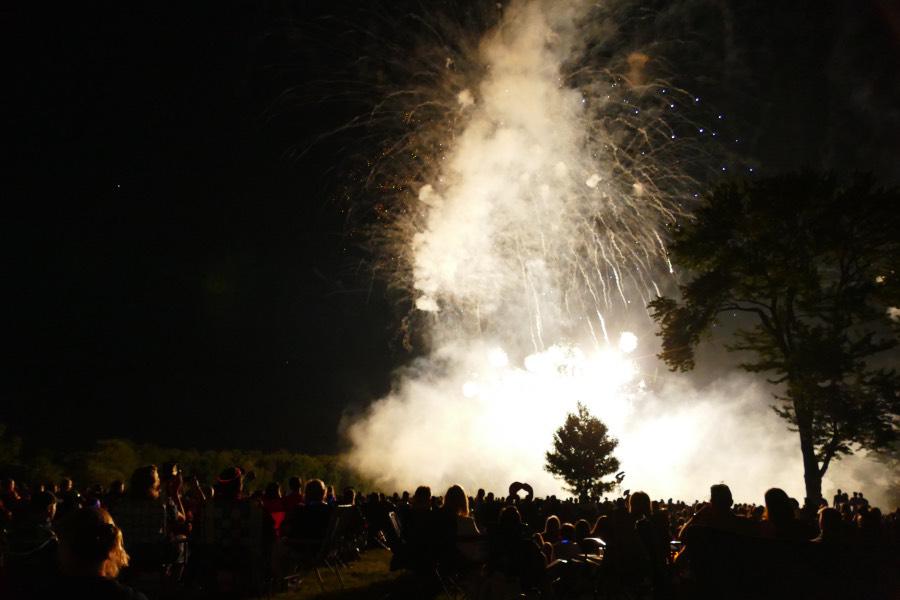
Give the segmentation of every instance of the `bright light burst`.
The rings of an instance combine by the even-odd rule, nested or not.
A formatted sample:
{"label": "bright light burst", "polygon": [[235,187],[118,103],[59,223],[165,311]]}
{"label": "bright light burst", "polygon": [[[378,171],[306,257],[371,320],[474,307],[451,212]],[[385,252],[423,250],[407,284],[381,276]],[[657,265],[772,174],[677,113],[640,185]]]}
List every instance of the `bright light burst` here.
{"label": "bright light burst", "polygon": [[[511,2],[498,24],[477,40],[470,29],[454,29],[451,20],[437,19],[427,27],[434,35],[424,50],[403,55],[397,68],[411,73],[406,88],[385,90],[385,99],[372,110],[373,123],[399,121],[406,125],[372,165],[369,180],[383,200],[376,204],[380,221],[372,236],[382,260],[379,266],[397,288],[405,289],[418,310],[434,313],[439,321],[453,321],[449,330],[481,334],[502,328],[517,350],[524,342],[537,352],[561,340],[592,336],[594,343],[609,341],[603,331],[606,314],[640,310],[660,292],[659,274],[670,275],[664,240],[696,197],[696,182],[690,175],[708,161],[700,146],[675,134],[677,129],[696,131],[688,116],[696,98],[654,77],[660,61],[645,53],[626,51],[599,59],[591,53],[606,41],[597,37],[615,30],[618,3],[530,1]],[[512,317],[518,321],[514,334],[507,325]]]}
{"label": "bright light burst", "polygon": [[[442,348],[431,360],[451,367],[448,371],[405,378],[403,388],[380,402],[370,419],[353,424],[351,435],[358,440],[377,439],[378,449],[355,454],[356,463],[368,473],[410,485],[416,481],[440,482],[457,481],[469,485],[503,485],[506,476],[530,481],[538,490],[555,491],[559,484],[541,470],[545,452],[555,430],[580,401],[605,422],[615,434],[625,431],[634,399],[640,395],[637,366],[625,354],[610,346],[587,352],[576,346],[559,344],[525,357],[521,364],[511,364],[502,348],[469,340],[464,345]],[[661,445],[644,443],[636,452],[653,453],[663,450]]]}

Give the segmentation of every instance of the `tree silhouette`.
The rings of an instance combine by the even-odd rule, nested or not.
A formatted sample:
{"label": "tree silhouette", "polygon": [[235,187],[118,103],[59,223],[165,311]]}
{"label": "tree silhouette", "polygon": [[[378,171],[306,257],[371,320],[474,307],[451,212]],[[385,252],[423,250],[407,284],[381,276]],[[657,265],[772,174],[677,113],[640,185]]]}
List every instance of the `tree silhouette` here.
{"label": "tree silhouette", "polygon": [[662,359],[674,370],[689,371],[694,365],[694,349],[702,335],[717,325],[720,313],[744,316],[726,349],[754,357],[739,366],[750,372],[764,372],[774,375],[769,382],[777,386],[775,411],[799,433],[807,500],[814,503],[821,497],[821,481],[831,461],[858,448],[878,449],[894,440],[899,406],[897,373],[883,366],[892,364],[887,352],[897,346],[897,329],[891,308],[900,305],[897,268],[900,264],[900,193],[876,189],[870,178],[859,177],[844,185],[833,176],[802,173],[748,182],[729,182],[718,187],[695,214],[695,219],[676,230],[670,250],[673,262],[691,274],[691,279],[680,287],[681,301],[661,296],[650,304],[653,318],[661,325]]}
{"label": "tree silhouette", "polygon": [[615,488],[616,482],[603,482],[602,478],[619,470],[619,462],[612,454],[618,444],[618,440],[609,436],[606,425],[591,415],[585,406],[578,402],[577,413],[568,414],[565,423],[554,433],[553,451],[547,451],[545,469],[552,474],[563,479],[568,486],[568,490],[582,499],[607,492]]}

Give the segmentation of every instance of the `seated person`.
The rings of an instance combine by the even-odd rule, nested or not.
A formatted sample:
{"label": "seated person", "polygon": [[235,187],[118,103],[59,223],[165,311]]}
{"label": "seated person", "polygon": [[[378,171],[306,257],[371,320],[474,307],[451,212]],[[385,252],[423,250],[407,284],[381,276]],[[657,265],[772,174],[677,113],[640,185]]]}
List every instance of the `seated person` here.
{"label": "seated person", "polygon": [[542,533],[543,540],[546,542],[554,545],[561,541],[561,523],[559,518],[555,515],[551,515],[546,518],[544,531]]}
{"label": "seated person", "polygon": [[455,546],[461,557],[467,562],[484,562],[487,558],[487,550],[478,528],[474,520],[470,515],[468,498],[463,488],[458,485],[452,485],[445,495],[442,510],[455,526],[450,526],[455,536]]}
{"label": "seated person", "polygon": [[434,554],[434,542],[432,535],[435,520],[431,502],[432,496],[431,488],[427,486],[419,486],[411,497],[408,505],[401,506],[397,515],[400,521],[401,533],[404,543],[399,546],[392,562],[392,568],[408,568],[412,570],[429,572],[433,568]]}
{"label": "seated person", "polygon": [[590,537],[591,527],[589,522],[585,519],[579,519],[575,524],[575,541],[578,546],[580,553],[585,554],[594,553],[597,549],[597,543],[587,542],[585,540]]}
{"label": "seated person", "polygon": [[270,482],[266,487],[261,502],[263,506],[270,514],[282,512],[284,511],[284,504],[280,484],[277,482]]}
{"label": "seated person", "polygon": [[15,512],[22,499],[17,489],[15,480],[11,478],[0,479],[0,502],[9,513]]}
{"label": "seated person", "polygon": [[427,486],[419,486],[412,496],[408,505],[401,506],[398,510],[398,516],[400,520],[404,535],[407,541],[411,543],[413,538],[417,536],[428,528],[428,518],[431,512],[431,488]]}
{"label": "seated person", "polygon": [[650,573],[654,589],[661,592],[669,586],[667,568],[670,542],[667,530],[660,529],[658,525],[652,518],[652,506],[649,496],[644,492],[639,491],[633,493],[629,498],[629,512],[634,522],[634,529],[637,534],[643,549],[643,554],[649,561]]}
{"label": "seated person", "polygon": [[476,508],[475,515],[476,521],[479,526],[480,530],[488,530],[497,524],[499,517],[500,510],[503,508],[503,504],[495,499],[493,492],[488,492],[485,497],[484,501]]}
{"label": "seated person", "polygon": [[37,594],[49,584],[56,572],[57,537],[52,528],[52,524],[56,508],[56,498],[48,491],[35,492],[28,501],[20,501],[6,535],[6,545],[4,558],[7,575],[5,584],[0,589],[0,597],[30,597]]}
{"label": "seated person", "polygon": [[303,503],[302,482],[300,478],[295,476],[289,477],[288,484],[289,492],[282,497],[282,510],[287,514],[291,512],[293,508]]}
{"label": "seated person", "polygon": [[103,504],[108,510],[115,506],[121,499],[125,497],[125,483],[119,480],[115,480],[111,482],[103,501]]}
{"label": "seated person", "polygon": [[546,584],[546,571],[547,561],[541,550],[529,535],[516,506],[507,506],[500,511],[497,527],[491,530],[488,563],[488,571],[512,578],[519,582],[522,590],[543,589]]}
{"label": "seated person", "polygon": [[794,509],[789,496],[781,488],[772,488],[767,490],[764,497],[766,507],[763,520],[761,524],[760,531],[763,537],[775,539],[799,542],[809,540],[814,534],[810,535],[810,528],[794,517]]}
{"label": "seated person", "polygon": [[575,526],[570,523],[565,523],[561,526],[560,535],[560,541],[553,545],[553,556],[555,559],[568,560],[578,556],[581,552],[580,548],[576,540],[576,535]]}
{"label": "seated person", "polygon": [[286,517],[282,525],[281,536],[290,541],[322,541],[325,537],[333,508],[325,502],[326,496],[326,486],[320,479],[312,479],[307,482],[305,490],[305,504],[296,506]]}
{"label": "seated person", "polygon": [[124,547],[122,532],[118,529],[109,513],[100,508],[82,508],[73,510],[59,522],[57,529],[59,540],[58,556],[61,575],[47,594],[46,598],[90,598],[94,600],[146,600],[146,596],[116,581],[119,571],[130,562]]}
{"label": "seated person", "polygon": [[845,525],[838,510],[833,508],[823,507],[818,512],[818,523],[820,532],[818,536],[811,541],[822,544],[831,545],[843,545],[847,544],[847,538]]}
{"label": "seated person", "polygon": [[717,484],[710,487],[710,501],[686,522],[679,533],[678,538],[686,542],[688,530],[693,526],[706,527],[719,531],[745,535],[750,535],[756,532],[755,524],[748,519],[735,515],[732,511],[733,498],[730,488],[724,484]]}

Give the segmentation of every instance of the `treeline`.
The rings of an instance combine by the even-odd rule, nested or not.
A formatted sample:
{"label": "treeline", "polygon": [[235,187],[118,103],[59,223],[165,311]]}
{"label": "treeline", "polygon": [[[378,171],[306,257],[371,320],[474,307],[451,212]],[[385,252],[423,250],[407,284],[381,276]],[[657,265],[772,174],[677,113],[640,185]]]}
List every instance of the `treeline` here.
{"label": "treeline", "polygon": [[91,449],[71,452],[55,451],[45,448],[26,448],[20,438],[8,434],[4,425],[0,424],[0,477],[12,477],[25,484],[58,482],[65,477],[71,477],[79,488],[99,484],[105,488],[113,481],[118,480],[127,483],[133,471],[142,465],[178,462],[186,479],[195,476],[203,483],[211,484],[224,468],[236,466],[255,473],[256,477],[248,486],[252,490],[264,488],[269,482],[276,481],[286,488],[288,477],[298,476],[304,479],[319,478],[339,490],[348,486],[361,490],[370,490],[370,482],[357,474],[334,455],[309,455],[281,450],[267,452],[256,450],[206,450],[167,448],[151,444],[139,444],[126,439],[105,439],[96,441]]}

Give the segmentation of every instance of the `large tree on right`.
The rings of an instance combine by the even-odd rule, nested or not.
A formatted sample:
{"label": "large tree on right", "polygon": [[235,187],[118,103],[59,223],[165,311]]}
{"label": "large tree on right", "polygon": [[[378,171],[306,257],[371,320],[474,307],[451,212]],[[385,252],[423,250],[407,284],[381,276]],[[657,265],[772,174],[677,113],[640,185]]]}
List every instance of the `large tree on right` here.
{"label": "large tree on right", "polygon": [[740,316],[727,349],[742,352],[742,369],[765,374],[775,387],[775,410],[799,434],[807,502],[819,501],[822,479],[832,460],[861,448],[878,450],[891,444],[897,436],[900,402],[897,371],[897,308],[900,304],[900,192],[877,188],[871,178],[860,176],[845,183],[834,176],[806,172],[763,179],[726,182],[715,189],[690,220],[675,229],[670,249],[672,261],[684,270],[689,280],[680,287],[680,299],[660,297],[650,303],[651,314],[660,327],[661,357],[671,369],[685,371],[694,368],[694,350],[703,336],[720,323],[721,315]]}

